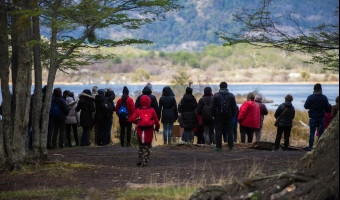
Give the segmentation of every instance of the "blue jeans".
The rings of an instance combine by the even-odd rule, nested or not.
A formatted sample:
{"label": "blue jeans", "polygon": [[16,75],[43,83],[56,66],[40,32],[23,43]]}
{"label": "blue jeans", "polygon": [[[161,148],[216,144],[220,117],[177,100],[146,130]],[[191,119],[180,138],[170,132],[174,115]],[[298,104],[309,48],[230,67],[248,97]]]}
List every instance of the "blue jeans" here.
{"label": "blue jeans", "polygon": [[324,118],[311,118],[309,119],[310,131],[309,144],[309,148],[312,148],[313,146],[314,139],[316,128],[318,128],[319,138],[320,138],[324,131]]}
{"label": "blue jeans", "polygon": [[163,123],[163,137],[164,143],[168,142],[166,141],[171,142],[172,135],[173,123]]}
{"label": "blue jeans", "polygon": [[218,121],[214,121],[215,132],[216,140],[216,148],[221,149],[222,147],[222,135],[226,135],[226,136],[231,139],[228,139],[228,145],[229,149],[232,149],[234,145],[233,134],[233,129],[232,120],[227,120],[229,121],[222,122]]}

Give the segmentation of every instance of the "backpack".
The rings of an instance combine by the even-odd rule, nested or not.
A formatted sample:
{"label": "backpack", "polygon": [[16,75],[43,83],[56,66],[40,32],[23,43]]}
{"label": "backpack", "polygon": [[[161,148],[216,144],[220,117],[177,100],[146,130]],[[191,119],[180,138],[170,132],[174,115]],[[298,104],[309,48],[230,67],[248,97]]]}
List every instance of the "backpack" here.
{"label": "backpack", "polygon": [[120,120],[127,120],[128,118],[128,111],[125,105],[121,104],[121,105],[117,113],[118,116]]}
{"label": "backpack", "polygon": [[141,128],[142,130],[143,128],[145,129],[153,127],[154,123],[155,125],[155,120],[151,117],[153,117],[153,111],[152,113],[153,108],[149,108],[151,107],[145,109],[141,108],[138,109],[140,109],[139,118],[137,122],[137,126]]}
{"label": "backpack", "polygon": [[221,93],[219,94],[220,102],[220,108],[219,110],[220,114],[224,115],[228,114],[229,109],[228,107],[229,105],[228,106],[229,101],[228,103],[228,99],[227,95],[225,95]]}
{"label": "backpack", "polygon": [[51,105],[50,111],[50,115],[54,117],[59,117],[60,115],[60,110],[58,104],[56,102],[52,102]]}
{"label": "backpack", "polygon": [[109,102],[105,97],[105,100],[102,105],[101,108],[102,108],[103,114],[104,117],[109,116],[113,114],[114,106],[113,107],[113,102]]}
{"label": "backpack", "polygon": [[205,104],[202,111],[202,120],[204,124],[207,124],[213,122],[211,111],[211,109],[210,104]]}

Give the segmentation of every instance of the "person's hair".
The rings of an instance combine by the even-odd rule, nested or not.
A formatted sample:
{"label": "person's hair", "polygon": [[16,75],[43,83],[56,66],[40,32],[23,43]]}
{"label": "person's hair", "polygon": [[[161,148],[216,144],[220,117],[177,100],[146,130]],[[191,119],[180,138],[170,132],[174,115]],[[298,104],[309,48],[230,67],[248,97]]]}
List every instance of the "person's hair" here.
{"label": "person's hair", "polygon": [[98,89],[98,86],[93,86],[92,89],[92,93],[97,93]]}
{"label": "person's hair", "polygon": [[84,89],[82,93],[84,93],[90,95],[91,95],[91,91],[88,89]]}
{"label": "person's hair", "polygon": [[292,102],[293,100],[293,96],[289,94],[288,93],[285,97],[285,102]]}
{"label": "person's hair", "polygon": [[254,100],[255,99],[254,92],[253,94],[252,92],[247,95],[247,100]]}
{"label": "person's hair", "polygon": [[69,92],[67,96],[74,98],[72,99],[75,100],[74,93],[73,92]]}
{"label": "person's hair", "polygon": [[223,82],[220,83],[220,88],[227,88],[228,84],[227,83],[223,81]]}
{"label": "person's hair", "polygon": [[57,97],[61,97],[62,96],[62,92],[61,88],[55,88],[53,91],[53,96]]}

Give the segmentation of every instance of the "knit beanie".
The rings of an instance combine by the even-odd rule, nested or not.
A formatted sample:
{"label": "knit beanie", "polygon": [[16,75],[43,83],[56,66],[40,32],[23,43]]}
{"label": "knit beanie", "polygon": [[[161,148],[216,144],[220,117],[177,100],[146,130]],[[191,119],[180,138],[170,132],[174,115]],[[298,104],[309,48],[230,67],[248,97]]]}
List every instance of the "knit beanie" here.
{"label": "knit beanie", "polygon": [[104,95],[105,94],[105,90],[103,89],[99,89],[98,91],[98,95]]}
{"label": "knit beanie", "polygon": [[153,88],[152,85],[149,81],[146,85],[146,87],[148,87],[152,92]]}

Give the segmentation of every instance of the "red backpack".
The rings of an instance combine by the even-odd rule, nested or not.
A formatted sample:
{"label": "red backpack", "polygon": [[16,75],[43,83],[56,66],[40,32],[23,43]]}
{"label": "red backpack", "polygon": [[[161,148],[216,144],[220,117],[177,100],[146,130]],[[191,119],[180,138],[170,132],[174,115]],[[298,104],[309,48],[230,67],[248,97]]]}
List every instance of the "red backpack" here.
{"label": "red backpack", "polygon": [[155,125],[155,120],[151,117],[153,117],[153,108],[149,108],[151,107],[143,109],[144,108],[139,108],[140,110],[138,120],[136,125],[142,129],[147,129],[153,127],[154,123]]}

